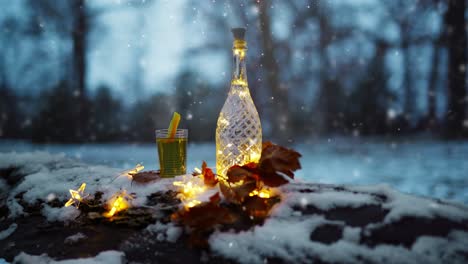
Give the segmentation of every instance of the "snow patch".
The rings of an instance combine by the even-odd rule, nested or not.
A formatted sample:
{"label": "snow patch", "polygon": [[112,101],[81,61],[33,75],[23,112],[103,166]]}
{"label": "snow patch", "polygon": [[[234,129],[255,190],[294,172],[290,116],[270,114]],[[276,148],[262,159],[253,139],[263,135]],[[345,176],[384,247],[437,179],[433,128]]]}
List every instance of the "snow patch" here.
{"label": "snow patch", "polygon": [[24,212],[24,209],[18,202],[15,198],[12,197],[7,199],[7,206],[9,210],[10,213],[8,217],[10,218],[14,218],[21,215],[26,215],[28,214]]}
{"label": "snow patch", "polygon": [[257,226],[253,230],[237,233],[225,233],[217,232],[210,237],[210,246],[214,253],[242,263],[267,263],[269,259],[278,258],[288,263],[301,263],[305,261],[317,260],[329,263],[440,263],[462,263],[466,259],[460,257],[459,252],[466,252],[466,242],[468,238],[468,232],[453,232],[446,238],[422,237],[417,240],[411,249],[398,245],[379,245],[373,248],[359,243],[359,228],[345,228],[343,238],[331,244],[325,244],[310,240],[309,236],[316,228],[328,222],[324,218],[317,216],[305,219],[268,219],[263,226]]}
{"label": "snow patch", "polygon": [[58,208],[50,207],[49,205],[45,204],[42,210],[42,214],[46,217],[47,221],[52,222],[58,221],[67,222],[72,221],[77,218],[80,214],[80,211],[74,207],[66,207]]}
{"label": "snow patch", "polygon": [[[397,220],[404,216],[411,216],[427,218],[438,216],[454,220],[468,219],[468,213],[467,209],[453,204],[402,194],[384,185],[364,187],[351,187],[332,185],[313,185],[291,184],[280,188],[284,192],[281,203],[275,206],[269,219],[261,226],[256,226],[249,230],[237,233],[218,231],[211,235],[209,241],[211,250],[216,254],[243,263],[264,263],[277,258],[289,263],[301,263],[305,260],[315,260],[333,263],[439,263],[444,260],[452,260],[444,262],[458,263],[465,260],[460,252],[466,252],[466,241],[468,241],[468,233],[462,232],[455,232],[446,238],[420,237],[410,249],[403,246],[386,244],[370,247],[360,243],[361,234],[371,229]],[[370,205],[379,205],[390,211],[382,223],[370,223],[362,227],[351,227],[340,221],[331,221],[326,219],[320,213],[304,216],[297,211],[297,207],[304,208],[311,206],[324,211],[344,207],[357,208]],[[311,235],[317,228],[329,224],[338,225],[343,227],[342,237],[330,244],[322,243],[311,239]],[[443,255],[445,251],[449,256]],[[455,243],[449,246],[451,242]]]}
{"label": "snow patch", "polygon": [[297,198],[301,199],[300,204],[303,205],[305,200],[307,205],[312,205],[319,209],[324,210],[328,210],[333,209],[339,207],[348,207],[355,208],[360,207],[364,205],[374,204],[378,203],[372,197],[366,194],[358,193],[354,194],[354,193],[345,192],[329,191],[326,190],[322,192],[316,192],[305,194]]}
{"label": "snow patch", "polygon": [[23,252],[15,257],[13,263],[32,264],[114,264],[125,263],[125,255],[123,252],[115,251],[105,251],[100,253],[96,256],[92,258],[82,258],[56,261],[49,257],[48,255],[44,254],[37,256],[28,254]]}
{"label": "snow patch", "polygon": [[14,232],[15,232],[17,228],[17,224],[16,223],[12,223],[8,228],[2,231],[0,231],[0,240],[2,240],[8,237]]}
{"label": "snow patch", "polygon": [[456,256],[458,252],[466,252],[468,233],[461,231],[451,231],[446,238],[441,237],[423,236],[418,238],[412,246],[412,251],[422,254],[426,255],[432,259],[438,259],[440,263],[467,263],[462,260],[457,260]]}
{"label": "snow patch", "polygon": [[375,196],[368,193],[337,191],[336,188],[345,188],[341,186],[331,185],[323,185],[307,186],[308,192],[300,192],[300,184],[295,184],[293,185],[287,185],[281,188],[286,194],[283,195],[283,201],[281,205],[274,208],[272,215],[285,217],[297,214],[297,211],[294,211],[293,207],[298,207],[304,209],[310,206],[314,207],[320,210],[326,211],[331,209],[347,207],[352,208],[362,207],[362,206],[379,204],[381,202]]}
{"label": "snow patch", "polygon": [[156,235],[157,240],[162,241],[167,241],[173,243],[175,243],[178,239],[182,233],[183,229],[180,227],[175,225],[171,222],[167,224],[166,224],[159,222],[155,222],[157,223],[147,226],[146,230]]}
{"label": "snow patch", "polygon": [[360,241],[361,235],[361,231],[362,229],[358,227],[345,227],[343,231],[343,239],[350,242],[359,243]]}
{"label": "snow patch", "polygon": [[67,244],[74,244],[88,237],[84,234],[80,232],[79,233],[69,236],[66,239],[65,237],[64,243]]}
{"label": "snow patch", "polygon": [[[119,176],[123,170],[103,166],[82,164],[82,163],[65,158],[64,155],[53,155],[42,152],[35,152],[31,153],[0,153],[0,168],[19,168],[18,175],[25,175],[21,182],[10,189],[7,199],[7,206],[10,212],[9,217],[14,218],[25,214],[24,209],[18,202],[17,195],[22,195],[22,200],[30,204],[35,204],[38,200],[47,201],[56,198],[65,203],[70,197],[69,189],[76,190],[83,183],[87,184],[84,193],[92,195],[98,191],[103,193],[103,198],[105,201],[109,199],[118,191],[124,189],[129,193],[137,193],[137,198],[131,201],[132,206],[143,206],[146,202],[147,196],[158,191],[165,191],[175,189],[172,185],[173,179],[162,179],[148,184],[142,185],[132,183],[130,179],[125,176]],[[66,221],[74,219],[76,215],[72,208],[52,208],[46,205],[42,211],[43,215],[50,221]]]}
{"label": "snow patch", "polygon": [[382,185],[350,187],[347,189],[363,192],[368,192],[377,195],[384,195],[388,200],[382,204],[382,208],[390,210],[389,211],[384,220],[385,225],[386,224],[398,221],[404,217],[421,217],[428,218],[443,217],[458,222],[464,221],[468,220],[468,215],[466,209],[462,206],[452,202],[444,201],[441,202],[430,198],[426,198],[413,195],[406,194],[399,192],[384,184],[380,184]]}
{"label": "snow patch", "polygon": [[296,262],[310,258],[309,254],[315,250],[315,244],[320,244],[311,242],[309,238],[311,232],[320,225],[327,221],[322,217],[311,217],[307,219],[298,219],[288,220],[275,218],[266,220],[263,226],[257,226],[248,231],[237,233],[223,233],[219,232],[215,233],[210,237],[209,241],[211,248],[214,252],[222,255],[225,257],[244,263],[263,263],[266,257],[276,257],[288,262]]}

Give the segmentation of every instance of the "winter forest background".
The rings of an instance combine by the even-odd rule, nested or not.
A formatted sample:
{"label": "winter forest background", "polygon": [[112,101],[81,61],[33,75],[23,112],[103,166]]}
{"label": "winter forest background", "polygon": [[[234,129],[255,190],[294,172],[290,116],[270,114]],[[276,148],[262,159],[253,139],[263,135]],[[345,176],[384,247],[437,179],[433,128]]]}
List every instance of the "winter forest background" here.
{"label": "winter forest background", "polygon": [[0,151],[35,151],[63,152],[86,162],[129,168],[140,162],[157,169],[154,129],[167,127],[174,110],[182,114],[181,127],[189,129],[188,169],[199,165],[202,159],[214,166],[214,140],[216,121],[229,89],[232,45],[231,27],[246,26],[248,46],[247,61],[249,86],[262,121],[263,138],[296,148],[302,153],[303,170],[298,173],[299,178],[320,182],[364,184],[388,183],[402,191],[468,202],[468,167],[467,64],[466,0],[256,0],[235,1],[221,0],[0,0]]}
{"label": "winter forest background", "polygon": [[153,129],[166,127],[173,111],[179,111],[184,118],[183,126],[189,128],[191,141],[213,141],[216,120],[228,90],[231,68],[231,26],[244,26],[248,28],[248,75],[250,88],[263,122],[265,138],[273,138],[279,141],[299,141],[312,137],[334,134],[356,136],[378,135],[393,136],[426,133],[447,138],[468,136],[466,76],[467,45],[466,36],[465,2],[442,0],[396,0],[392,1],[358,0],[303,1],[299,0],[217,1],[86,0],[1,0],[0,23],[0,137],[5,138],[21,138],[41,142],[56,142],[153,141]]}

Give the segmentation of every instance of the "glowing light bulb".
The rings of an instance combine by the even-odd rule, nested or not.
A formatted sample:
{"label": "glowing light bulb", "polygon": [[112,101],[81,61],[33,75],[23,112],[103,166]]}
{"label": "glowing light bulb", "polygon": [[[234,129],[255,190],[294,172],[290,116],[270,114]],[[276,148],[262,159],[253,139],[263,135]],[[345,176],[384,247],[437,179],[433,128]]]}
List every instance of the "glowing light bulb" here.
{"label": "glowing light bulb", "polygon": [[110,199],[108,204],[110,208],[108,212],[104,213],[104,216],[109,218],[113,216],[117,213],[121,211],[125,210],[130,207],[130,202],[128,202],[134,198],[130,195],[125,191],[125,190],[115,193],[111,199]]}
{"label": "glowing light bulb", "polygon": [[259,189],[261,190],[254,190],[250,193],[249,194],[250,197],[255,196],[257,196],[261,198],[270,198],[271,196],[271,194],[269,190],[263,189]]}
{"label": "glowing light bulb", "polygon": [[179,187],[179,193],[178,197],[186,208],[190,208],[202,203],[201,202],[198,197],[204,193],[207,189],[204,184],[202,177],[194,176],[196,177],[190,176],[190,178],[183,176],[182,181],[174,181],[172,185]]}
{"label": "glowing light bulb", "polygon": [[144,169],[144,167],[143,165],[139,163],[140,164],[138,164],[132,169],[122,172],[121,175],[124,175],[130,178],[131,179],[132,179],[134,175],[138,173]]}

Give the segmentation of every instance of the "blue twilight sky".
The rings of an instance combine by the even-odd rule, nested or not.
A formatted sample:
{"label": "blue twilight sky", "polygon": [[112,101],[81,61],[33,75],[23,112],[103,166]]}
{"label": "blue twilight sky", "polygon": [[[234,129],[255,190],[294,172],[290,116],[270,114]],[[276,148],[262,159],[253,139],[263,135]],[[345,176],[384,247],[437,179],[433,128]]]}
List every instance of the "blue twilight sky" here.
{"label": "blue twilight sky", "polygon": [[[152,2],[148,8],[123,8],[116,11],[110,11],[102,15],[98,21],[105,29],[105,33],[96,37],[89,56],[89,83],[92,88],[102,83],[108,84],[120,93],[126,93],[132,84],[131,80],[134,74],[139,74],[146,92],[165,91],[172,88],[172,81],[182,65],[184,53],[199,37],[185,28],[184,17],[186,0],[165,0]],[[103,0],[98,5],[121,5],[123,1],[109,0]]]}

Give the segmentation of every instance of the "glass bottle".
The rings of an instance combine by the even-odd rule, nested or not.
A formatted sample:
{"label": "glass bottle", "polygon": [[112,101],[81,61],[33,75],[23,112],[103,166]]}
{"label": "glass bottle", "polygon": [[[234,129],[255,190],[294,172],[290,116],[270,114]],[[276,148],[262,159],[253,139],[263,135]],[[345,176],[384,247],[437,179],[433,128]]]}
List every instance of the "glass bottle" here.
{"label": "glass bottle", "polygon": [[247,49],[247,44],[245,40],[245,28],[234,28],[232,31],[234,36],[233,49],[233,54],[234,66],[230,89],[226,100],[217,120],[216,137],[216,169],[218,175],[225,176],[228,168],[234,165],[243,165],[250,162],[257,162],[260,158],[262,146],[262,130],[259,116],[250,94],[247,79],[245,57]]}

